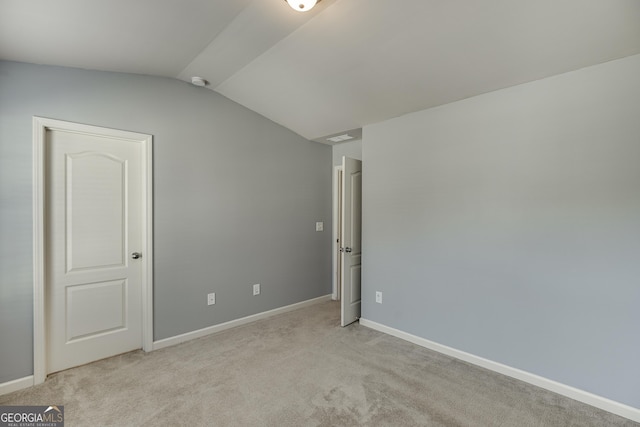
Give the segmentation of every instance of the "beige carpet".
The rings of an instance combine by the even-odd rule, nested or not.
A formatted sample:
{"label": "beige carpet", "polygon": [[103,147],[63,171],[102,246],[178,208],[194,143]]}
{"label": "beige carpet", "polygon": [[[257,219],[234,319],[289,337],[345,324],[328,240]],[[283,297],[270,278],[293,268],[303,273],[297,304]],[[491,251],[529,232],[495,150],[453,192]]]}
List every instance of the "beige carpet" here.
{"label": "beige carpet", "polygon": [[66,426],[424,426],[638,426],[636,423],[513,379],[453,359],[355,324],[346,328],[339,328],[339,305],[334,302],[327,302],[148,354],[137,351],[52,375],[44,384],[0,397],[0,405],[65,405]]}

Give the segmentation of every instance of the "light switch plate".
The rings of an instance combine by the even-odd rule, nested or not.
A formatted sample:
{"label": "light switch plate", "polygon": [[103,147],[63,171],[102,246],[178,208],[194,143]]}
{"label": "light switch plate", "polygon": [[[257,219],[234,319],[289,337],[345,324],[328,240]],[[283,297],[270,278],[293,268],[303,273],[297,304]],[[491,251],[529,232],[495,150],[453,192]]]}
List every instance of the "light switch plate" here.
{"label": "light switch plate", "polygon": [[316,222],[316,231],[319,232],[323,231],[324,226],[323,222]]}

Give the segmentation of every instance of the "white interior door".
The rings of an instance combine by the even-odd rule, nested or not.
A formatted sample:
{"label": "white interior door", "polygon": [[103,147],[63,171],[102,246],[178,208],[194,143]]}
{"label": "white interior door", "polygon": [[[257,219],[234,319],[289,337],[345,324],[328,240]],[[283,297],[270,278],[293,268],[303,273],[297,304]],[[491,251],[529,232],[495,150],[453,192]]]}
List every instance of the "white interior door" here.
{"label": "white interior door", "polygon": [[342,222],[342,243],[341,250],[342,260],[341,267],[342,271],[341,302],[341,325],[345,326],[356,321],[361,315],[361,241],[362,197],[362,161],[343,157]]}
{"label": "white interior door", "polygon": [[44,153],[45,157],[45,276],[46,372],[51,373],[142,347],[142,254],[138,256],[143,247],[143,154],[141,145],[124,139],[88,133],[49,129],[46,134]]}

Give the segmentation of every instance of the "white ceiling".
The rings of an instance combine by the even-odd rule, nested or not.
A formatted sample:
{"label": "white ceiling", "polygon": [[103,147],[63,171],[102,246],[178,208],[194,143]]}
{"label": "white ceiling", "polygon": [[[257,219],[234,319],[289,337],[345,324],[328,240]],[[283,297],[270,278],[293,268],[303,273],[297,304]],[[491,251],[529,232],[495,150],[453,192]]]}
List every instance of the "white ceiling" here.
{"label": "white ceiling", "polygon": [[25,62],[165,76],[189,81],[193,75],[207,79],[209,88],[310,139],[322,140],[328,136],[411,112],[611,60],[640,53],[640,0],[324,0],[310,13],[295,12],[281,0],[0,0],[0,58]]}

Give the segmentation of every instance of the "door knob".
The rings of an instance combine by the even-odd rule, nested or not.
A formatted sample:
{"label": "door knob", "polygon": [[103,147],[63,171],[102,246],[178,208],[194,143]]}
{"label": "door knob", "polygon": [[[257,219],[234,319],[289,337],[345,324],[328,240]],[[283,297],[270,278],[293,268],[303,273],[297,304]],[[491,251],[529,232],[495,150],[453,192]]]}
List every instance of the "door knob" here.
{"label": "door knob", "polygon": [[345,247],[344,250],[344,252],[349,253],[353,252],[352,251],[352,248],[348,247]]}
{"label": "door knob", "polygon": [[138,252],[134,252],[131,254],[131,258],[135,260],[136,259],[138,259],[142,257],[142,254]]}

